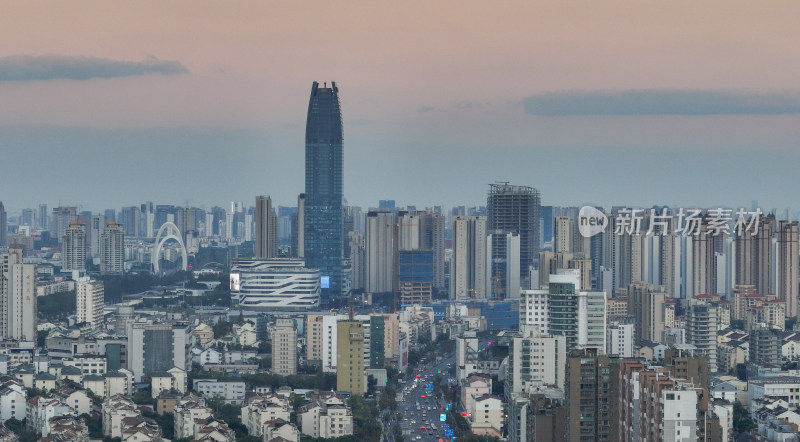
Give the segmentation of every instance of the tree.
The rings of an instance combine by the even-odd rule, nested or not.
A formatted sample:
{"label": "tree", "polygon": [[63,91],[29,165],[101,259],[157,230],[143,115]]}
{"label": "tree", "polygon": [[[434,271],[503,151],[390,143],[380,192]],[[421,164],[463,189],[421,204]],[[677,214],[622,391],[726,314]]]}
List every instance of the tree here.
{"label": "tree", "polygon": [[737,400],[734,405],[733,420],[733,427],[735,432],[738,433],[749,432],[757,428],[757,425],[752,421],[748,412],[746,408]]}

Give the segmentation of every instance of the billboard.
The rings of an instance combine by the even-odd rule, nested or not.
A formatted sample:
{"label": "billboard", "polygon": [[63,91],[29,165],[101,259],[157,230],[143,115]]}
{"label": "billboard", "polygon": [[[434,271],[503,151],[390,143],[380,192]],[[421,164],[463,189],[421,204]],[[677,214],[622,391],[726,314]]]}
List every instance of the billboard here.
{"label": "billboard", "polygon": [[320,281],[320,286],[322,289],[326,289],[330,288],[330,276],[321,276]]}
{"label": "billboard", "polygon": [[231,273],[230,276],[230,290],[233,291],[239,291],[240,289],[240,274],[238,273]]}

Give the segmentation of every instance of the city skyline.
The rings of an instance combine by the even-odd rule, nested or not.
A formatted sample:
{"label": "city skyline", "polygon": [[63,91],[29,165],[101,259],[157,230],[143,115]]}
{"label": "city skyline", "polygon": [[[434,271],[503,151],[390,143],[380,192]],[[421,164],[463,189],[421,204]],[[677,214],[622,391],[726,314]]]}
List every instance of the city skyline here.
{"label": "city skyline", "polygon": [[351,0],[345,6],[245,2],[235,5],[197,7],[188,1],[156,6],[94,3],[91,15],[55,2],[6,4],[0,25],[0,80],[0,146],[6,155],[0,170],[3,200],[11,211],[41,202],[81,205],[92,210],[152,201],[220,206],[231,200],[249,201],[256,195],[272,195],[276,205],[292,205],[303,188],[303,121],[307,84],[315,79],[335,80],[345,91],[342,100],[347,161],[344,194],[351,204],[368,207],[381,199],[396,199],[400,205],[483,205],[486,185],[497,180],[539,188],[545,205],[596,204],[734,206],[758,199],[767,208],[800,207],[800,200],[789,190],[800,184],[792,166],[800,161],[800,105],[795,80],[800,72],[795,18],[800,6],[790,1],[756,6],[742,2],[675,2],[667,6],[609,1],[589,5],[557,2],[506,5],[442,2],[432,5],[380,5]]}

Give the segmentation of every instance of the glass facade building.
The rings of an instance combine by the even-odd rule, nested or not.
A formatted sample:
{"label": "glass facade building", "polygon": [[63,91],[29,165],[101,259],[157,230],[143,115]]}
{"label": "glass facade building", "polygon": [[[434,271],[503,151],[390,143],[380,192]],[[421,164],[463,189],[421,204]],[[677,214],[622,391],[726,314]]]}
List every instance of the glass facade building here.
{"label": "glass facade building", "polygon": [[343,295],[342,290],[343,228],[343,133],[341,112],[337,86],[335,82],[331,82],[331,87],[321,86],[315,81],[312,87],[308,110],[306,129],[305,172],[304,256],[308,267],[320,269],[323,281],[322,300],[327,301],[334,297]]}

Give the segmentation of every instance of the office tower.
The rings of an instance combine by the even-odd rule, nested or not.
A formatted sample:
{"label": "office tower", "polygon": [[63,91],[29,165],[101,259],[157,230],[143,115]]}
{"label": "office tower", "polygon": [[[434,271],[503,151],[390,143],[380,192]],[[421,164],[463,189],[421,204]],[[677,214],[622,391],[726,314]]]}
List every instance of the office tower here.
{"label": "office tower", "polygon": [[[139,232],[139,236],[146,237],[153,237],[157,234],[154,230],[155,224],[155,207],[152,201],[147,201],[139,206],[139,222],[134,229]],[[124,224],[123,220],[122,224]]]}
{"label": "office tower", "polygon": [[487,281],[489,285],[488,295],[490,300],[518,299],[522,282],[519,276],[519,271],[521,264],[520,252],[521,244],[520,234],[502,231],[492,231],[487,235],[486,247],[489,260]]}
{"label": "office tower", "polygon": [[337,322],[337,334],[336,338],[337,342],[336,358],[337,364],[336,371],[338,391],[347,391],[354,395],[361,395],[366,392],[366,388],[364,370],[364,349],[365,333],[362,321],[353,320],[351,316],[350,320]]}
{"label": "office tower", "polygon": [[123,226],[113,221],[107,221],[100,240],[100,270],[102,275],[122,275],[124,272],[124,235]]}
{"label": "office tower", "polygon": [[634,317],[634,331],[635,341],[643,340],[653,342],[660,342],[662,338],[662,334],[665,328],[665,302],[667,295],[661,290],[655,290],[651,285],[641,281],[639,281],[628,286],[628,312]]}
{"label": "office tower", "polygon": [[100,257],[101,241],[102,236],[106,223],[104,215],[93,215],[91,221],[91,232],[90,236],[91,240],[90,243],[91,257],[96,258]]}
{"label": "office tower", "polygon": [[255,237],[254,252],[256,259],[266,259],[275,257],[277,249],[277,217],[272,208],[272,202],[270,196],[256,196],[255,229]]}
{"label": "office tower", "polygon": [[385,293],[394,291],[395,267],[395,233],[396,215],[390,212],[371,211],[367,213],[366,222],[365,249],[365,293]]}
{"label": "office tower", "polygon": [[294,320],[290,318],[277,318],[275,323],[270,331],[270,335],[272,343],[272,373],[283,375],[293,375],[297,373],[297,331]]}
{"label": "office tower", "polygon": [[572,240],[573,228],[573,221],[570,217],[562,216],[556,216],[553,222],[554,229],[553,250],[555,252],[565,252],[563,253],[573,252]]}
{"label": "office tower", "polygon": [[776,291],[779,299],[785,301],[786,305],[786,315],[790,317],[797,317],[800,312],[798,305],[798,297],[800,294],[798,287],[800,280],[798,277],[798,255],[800,252],[798,245],[800,238],[798,234],[798,221],[780,221],[777,236],[778,241],[779,265]]}
{"label": "office tower", "polygon": [[106,221],[115,221],[116,223],[116,211],[113,209],[105,209],[104,212],[104,216]]}
{"label": "office tower", "polygon": [[0,335],[4,338],[36,343],[37,338],[36,265],[32,264],[23,264],[21,249],[11,248],[2,257],[2,269],[0,275],[0,304],[2,304],[0,320]]}
{"label": "office tower", "polygon": [[760,323],[755,325],[749,332],[749,362],[779,366],[782,364],[782,340],[783,330],[776,328],[764,323]]}
{"label": "office tower", "polygon": [[291,224],[292,222],[292,237],[291,241],[292,247],[292,257],[303,258],[304,256],[304,250],[305,208],[305,194],[299,194],[297,202],[298,204],[296,213],[292,215]]}
{"label": "office tower", "polygon": [[430,303],[432,296],[435,268],[433,252],[428,250],[400,250],[398,254],[397,276],[399,297],[402,304],[415,304]]}
{"label": "office tower", "polygon": [[701,300],[689,299],[686,308],[686,339],[687,343],[695,346],[698,354],[706,355],[708,359],[708,366],[712,371],[716,369],[717,365],[716,354],[717,346],[718,316],[717,307],[713,303]]}
{"label": "office tower", "polygon": [[47,205],[45,204],[39,204],[38,211],[38,227],[43,230],[48,230],[49,225],[48,218],[49,218],[48,214]]}
{"label": "office tower", "polygon": [[80,271],[83,272],[86,270],[86,233],[85,226],[73,220],[65,230],[62,240],[62,272]]}
{"label": "office tower", "polygon": [[397,250],[402,251],[408,251],[427,250],[433,253],[434,272],[433,287],[437,289],[444,289],[444,218],[440,213],[432,211],[399,211],[397,215],[398,231],[398,241]]}
{"label": "office tower", "polygon": [[181,237],[185,242],[188,232],[192,232],[197,230],[197,226],[199,219],[196,217],[197,213],[194,208],[177,208],[175,214],[175,223],[181,233]]}
{"label": "office tower", "polygon": [[141,213],[139,207],[133,206],[128,207],[123,207],[121,213],[121,224],[124,228],[125,235],[129,237],[137,237],[141,236],[139,230]]}
{"label": "office tower", "polygon": [[5,210],[2,202],[0,202],[0,246],[7,246],[7,236],[8,232],[7,219],[7,214]]}
{"label": "office tower", "polygon": [[450,260],[450,299],[461,301],[474,299],[479,300],[487,300],[489,293],[487,278],[487,218],[483,216],[457,216],[453,219],[452,248],[452,256]]}
{"label": "office tower", "polygon": [[550,275],[549,289],[522,290],[520,300],[520,324],[537,329],[539,333],[566,337],[567,351],[579,347],[597,347],[601,353],[606,351],[606,297],[604,292],[581,291],[580,271],[573,269],[559,270],[557,274]]}
{"label": "office tower", "polygon": [[104,285],[102,281],[91,280],[87,277],[81,277],[76,282],[76,298],[77,312],[76,323],[89,323],[92,329],[99,329],[103,327],[104,323],[104,313],[103,309],[104,301]]}
{"label": "office tower", "polygon": [[619,380],[617,375],[619,367],[619,357],[604,355],[596,347],[572,350],[567,358],[567,370],[565,392],[567,411],[567,425],[565,437],[567,441],[617,441],[620,411],[618,406],[619,394]]}
{"label": "office tower", "polygon": [[56,237],[60,242],[62,239],[68,226],[73,222],[77,221],[77,211],[76,207],[72,207],[60,206],[61,207],[54,208],[52,212],[52,225],[50,231],[52,237]]}
{"label": "office tower", "polygon": [[[25,226],[29,226],[34,227],[34,219],[35,219],[34,215],[35,213],[33,209],[23,209],[21,214],[21,218],[18,225]],[[2,202],[0,202],[0,205],[2,205]]]}
{"label": "office tower", "polygon": [[539,244],[539,218],[540,194],[538,190],[531,187],[510,185],[506,183],[491,184],[487,200],[488,226],[489,231],[502,231],[519,235],[520,240],[519,253],[519,281],[522,288],[530,288],[529,275],[529,269],[538,258]]}
{"label": "office tower", "polygon": [[305,165],[305,205],[304,256],[309,267],[319,268],[322,275],[330,277],[330,287],[323,290],[326,300],[342,294],[343,194],[343,142],[342,119],[337,86],[334,81],[330,87],[313,82],[309,103],[306,130]]}
{"label": "office tower", "polygon": [[129,355],[141,355],[141,357],[132,357],[128,359],[129,370],[133,372],[135,382],[141,382],[143,377],[149,377],[155,374],[161,374],[174,367],[185,371],[191,369],[191,358],[192,328],[186,323],[143,323],[138,322],[128,324],[127,335],[128,339],[127,348]]}
{"label": "office tower", "polygon": [[540,334],[538,330],[531,327],[522,326],[520,331],[513,336],[509,346],[509,350],[506,386],[511,393],[528,393],[538,384],[552,385],[562,390],[565,384],[566,346],[566,338],[562,336],[553,336]]}

